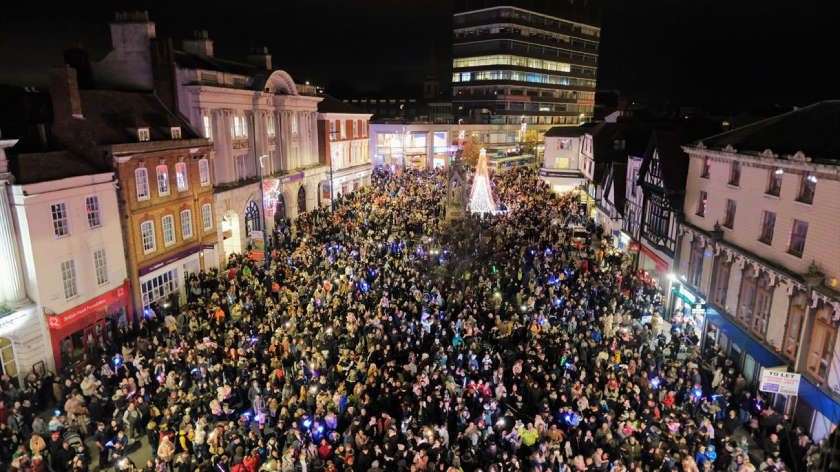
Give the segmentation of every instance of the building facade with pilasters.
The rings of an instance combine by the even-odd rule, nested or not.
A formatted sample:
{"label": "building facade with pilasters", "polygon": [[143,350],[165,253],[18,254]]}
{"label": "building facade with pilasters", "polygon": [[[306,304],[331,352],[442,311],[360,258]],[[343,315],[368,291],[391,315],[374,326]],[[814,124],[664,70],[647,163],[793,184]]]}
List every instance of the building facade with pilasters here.
{"label": "building facade with pilasters", "polygon": [[171,41],[157,38],[154,23],[146,16],[126,18],[120,14],[111,24],[112,36],[131,40],[113,41],[112,57],[127,57],[125,70],[149,70],[133,77],[148,77],[147,82],[136,84],[127,83],[124,72],[96,64],[94,70],[119,85],[155,91],[167,105],[187,118],[192,127],[212,142],[211,155],[214,195],[213,210],[214,226],[219,242],[214,249],[216,261],[223,262],[232,254],[244,252],[254,239],[260,239],[274,227],[275,219],[293,218],[318,206],[318,186],[326,174],[326,168],[319,163],[317,128],[317,88],[306,84],[296,84],[289,74],[272,66],[272,57],[266,48],[257,48],[239,62],[217,57],[214,42],[205,31],[196,31],[193,37],[183,40],[180,49],[174,48]]}
{"label": "building facade with pilasters", "polygon": [[758,382],[761,368],[780,368],[802,374],[798,398],[769,394],[773,406],[791,416],[797,424],[806,428],[816,440],[825,437],[840,420],[840,347],[837,334],[840,323],[840,239],[840,142],[832,128],[840,115],[840,101],[822,102],[685,146],[689,159],[683,222],[679,234],[678,282],[695,304],[705,305],[704,342],[724,351],[739,364],[748,382]]}

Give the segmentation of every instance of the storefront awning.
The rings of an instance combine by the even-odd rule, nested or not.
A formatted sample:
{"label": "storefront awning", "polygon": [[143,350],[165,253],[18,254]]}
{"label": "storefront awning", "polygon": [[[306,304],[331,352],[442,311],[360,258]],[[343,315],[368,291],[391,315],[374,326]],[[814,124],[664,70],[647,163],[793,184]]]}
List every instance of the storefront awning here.
{"label": "storefront awning", "polygon": [[708,322],[718,327],[731,341],[745,350],[758,363],[764,367],[771,368],[786,365],[786,362],[753,338],[740,327],[732,322],[726,317],[722,315],[713,308],[709,307],[706,313],[706,318]]}
{"label": "storefront awning", "polygon": [[818,411],[830,421],[835,424],[840,423],[840,404],[814,384],[802,375],[799,390],[799,395],[801,399],[805,401],[811,406]]}

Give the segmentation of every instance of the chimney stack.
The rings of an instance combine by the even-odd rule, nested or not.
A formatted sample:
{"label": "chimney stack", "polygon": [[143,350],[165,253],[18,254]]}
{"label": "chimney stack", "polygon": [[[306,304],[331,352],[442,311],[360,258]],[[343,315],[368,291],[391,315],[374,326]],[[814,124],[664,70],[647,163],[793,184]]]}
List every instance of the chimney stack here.
{"label": "chimney stack", "polygon": [[64,62],[75,70],[77,74],[78,87],[81,89],[93,89],[94,85],[93,72],[87,51],[81,47],[70,48],[64,51]]}
{"label": "chimney stack", "polygon": [[54,122],[56,124],[69,122],[72,118],[83,119],[82,109],[77,77],[77,71],[71,65],[66,65],[53,69],[50,74],[50,95],[52,103]]}
{"label": "chimney stack", "polygon": [[252,64],[259,67],[263,68],[267,70],[272,70],[272,57],[269,52],[267,47],[260,47],[255,49],[251,54],[247,56],[247,61]]}
{"label": "chimney stack", "polygon": [[183,49],[188,52],[208,57],[214,57],[214,47],[213,42],[209,37],[207,30],[198,30],[194,32],[192,39],[185,39],[183,42]]}
{"label": "chimney stack", "polygon": [[149,20],[149,16],[147,11],[133,11],[129,12],[119,12],[115,13],[115,19],[110,24],[112,47],[115,52],[121,56],[137,54],[147,57],[150,41],[156,37],[156,30],[155,23]]}

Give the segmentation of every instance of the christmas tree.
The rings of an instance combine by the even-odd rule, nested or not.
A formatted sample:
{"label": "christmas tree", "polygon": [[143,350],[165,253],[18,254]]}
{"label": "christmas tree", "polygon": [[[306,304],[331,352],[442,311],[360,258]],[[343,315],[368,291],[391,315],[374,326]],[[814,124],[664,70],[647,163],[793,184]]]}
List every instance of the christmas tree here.
{"label": "christmas tree", "polygon": [[480,152],[472,185],[469,206],[471,213],[485,213],[496,214],[498,210],[493,198],[487,163],[486,151],[483,147]]}

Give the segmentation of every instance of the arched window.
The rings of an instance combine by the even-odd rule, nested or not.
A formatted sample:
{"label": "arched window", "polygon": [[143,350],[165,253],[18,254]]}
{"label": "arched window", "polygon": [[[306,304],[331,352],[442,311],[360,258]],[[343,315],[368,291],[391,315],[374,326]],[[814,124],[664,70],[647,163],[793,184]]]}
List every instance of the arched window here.
{"label": "arched window", "polygon": [[3,374],[11,378],[16,385],[17,381],[18,372],[14,355],[13,346],[11,340],[4,338],[0,338],[0,368]]}
{"label": "arched window", "polygon": [[695,237],[691,247],[691,251],[689,260],[688,277],[688,282],[698,289],[700,288],[702,279],[703,263],[705,251],[704,245],[702,243],[699,238]]}
{"label": "arched window", "polygon": [[144,201],[149,199],[149,189],[148,172],[145,167],[138,167],[135,171],[135,180],[136,196],[138,201]]}
{"label": "arched window", "polygon": [[786,323],[782,348],[782,352],[790,361],[795,361],[796,359],[801,333],[808,307],[809,298],[806,291],[797,290],[791,298],[789,310]]}
{"label": "arched window", "polygon": [[277,202],[276,202],[274,218],[275,220],[275,224],[279,224],[284,221],[287,215],[286,212],[286,208],[284,195],[281,192],[277,197]]}
{"label": "arched window", "polygon": [[298,215],[302,214],[306,212],[306,193],[305,188],[301,185],[298,192]]}
{"label": "arched window", "polygon": [[814,321],[806,354],[806,369],[819,380],[823,381],[827,380],[831,369],[837,366],[832,367],[835,341],[836,343],[837,328],[833,321],[834,315],[834,311],[831,305],[819,300],[818,306],[814,309],[815,314]]}
{"label": "arched window", "polygon": [[712,302],[721,307],[726,307],[726,303],[732,263],[727,260],[727,256],[721,252],[715,259],[714,263],[713,280],[713,286],[710,292]]}
{"label": "arched window", "polygon": [[743,270],[737,310],[737,318],[746,326],[750,326],[756,297],[757,277],[756,269],[751,265],[747,265]]}
{"label": "arched window", "polygon": [[262,231],[262,222],[261,222],[259,206],[251,199],[246,206],[245,211],[246,236],[250,237],[253,231]]}
{"label": "arched window", "polygon": [[753,316],[751,324],[751,328],[756,335],[763,339],[765,336],[767,326],[769,321],[773,292],[774,288],[770,280],[769,274],[765,271],[762,271],[758,278],[756,286],[756,291],[755,304],[753,310]]}

